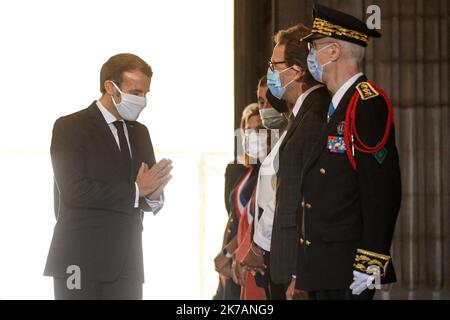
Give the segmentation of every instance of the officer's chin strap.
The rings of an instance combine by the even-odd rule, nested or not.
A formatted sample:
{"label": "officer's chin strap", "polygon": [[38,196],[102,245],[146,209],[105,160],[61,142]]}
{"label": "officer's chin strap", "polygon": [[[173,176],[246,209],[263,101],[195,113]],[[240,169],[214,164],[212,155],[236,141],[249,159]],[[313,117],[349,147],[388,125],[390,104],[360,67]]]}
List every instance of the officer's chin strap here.
{"label": "officer's chin strap", "polygon": [[[344,144],[345,142],[347,156],[352,167],[356,172],[357,166],[354,157],[354,149],[366,154],[374,154],[381,150],[385,145],[389,135],[390,129],[393,124],[393,110],[391,102],[389,98],[385,92],[370,81],[368,81],[380,94],[386,100],[388,111],[388,115],[385,132],[383,138],[378,144],[372,147],[365,145],[361,140],[356,130],[356,112],[357,106],[360,96],[360,94],[356,91],[351,100],[346,113],[344,133]],[[355,143],[355,137],[358,144]]]}

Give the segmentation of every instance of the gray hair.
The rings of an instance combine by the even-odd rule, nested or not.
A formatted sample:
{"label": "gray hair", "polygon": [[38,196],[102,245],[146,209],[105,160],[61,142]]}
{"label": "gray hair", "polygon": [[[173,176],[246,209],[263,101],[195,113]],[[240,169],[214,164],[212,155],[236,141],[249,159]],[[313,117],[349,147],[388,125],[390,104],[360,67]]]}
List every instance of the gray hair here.
{"label": "gray hair", "polygon": [[341,46],[344,59],[352,61],[356,63],[359,69],[362,69],[362,64],[365,54],[365,48],[361,46],[347,41],[337,40],[335,41]]}

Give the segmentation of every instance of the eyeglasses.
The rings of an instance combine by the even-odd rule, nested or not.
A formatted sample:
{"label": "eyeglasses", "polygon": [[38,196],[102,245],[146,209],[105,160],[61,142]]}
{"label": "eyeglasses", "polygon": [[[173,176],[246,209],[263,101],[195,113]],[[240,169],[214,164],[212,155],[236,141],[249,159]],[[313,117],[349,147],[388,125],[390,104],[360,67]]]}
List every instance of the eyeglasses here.
{"label": "eyeglasses", "polygon": [[271,71],[274,72],[275,70],[274,66],[278,64],[282,64],[287,62],[285,61],[268,61],[268,64]]}

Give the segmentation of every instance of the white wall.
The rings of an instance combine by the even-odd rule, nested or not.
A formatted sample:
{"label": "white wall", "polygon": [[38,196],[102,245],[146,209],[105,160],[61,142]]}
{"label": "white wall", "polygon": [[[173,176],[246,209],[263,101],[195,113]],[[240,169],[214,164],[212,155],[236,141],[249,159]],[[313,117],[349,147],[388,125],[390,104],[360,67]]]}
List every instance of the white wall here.
{"label": "white wall", "polygon": [[101,65],[112,55],[122,52],[134,52],[152,65],[154,73],[147,106],[139,120],[148,126],[158,158],[169,157],[174,161],[174,178],[167,188],[165,208],[155,217],[147,216],[144,228],[144,250],[147,281],[144,288],[144,297],[151,299],[209,299],[217,287],[217,275],[213,269],[212,259],[219,247],[226,216],[223,201],[223,174],[226,163],[231,160],[233,137],[233,15],[232,0],[192,0],[188,1],[130,0],[75,0],[17,0],[0,2],[1,49],[0,54],[0,265],[0,299],[53,299],[52,280],[42,276],[54,224],[52,186],[52,171],[49,153],[52,126],[57,117],[83,109],[99,96],[99,73]]}

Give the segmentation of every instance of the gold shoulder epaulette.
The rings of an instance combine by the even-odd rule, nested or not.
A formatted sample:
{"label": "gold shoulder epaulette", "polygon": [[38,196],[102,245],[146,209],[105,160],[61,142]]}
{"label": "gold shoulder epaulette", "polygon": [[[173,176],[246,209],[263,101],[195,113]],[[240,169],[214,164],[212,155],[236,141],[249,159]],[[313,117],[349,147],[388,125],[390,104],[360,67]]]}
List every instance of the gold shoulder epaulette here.
{"label": "gold shoulder epaulette", "polygon": [[379,95],[379,93],[372,87],[370,83],[366,82],[360,82],[356,87],[357,90],[362,100],[367,100],[375,97]]}

